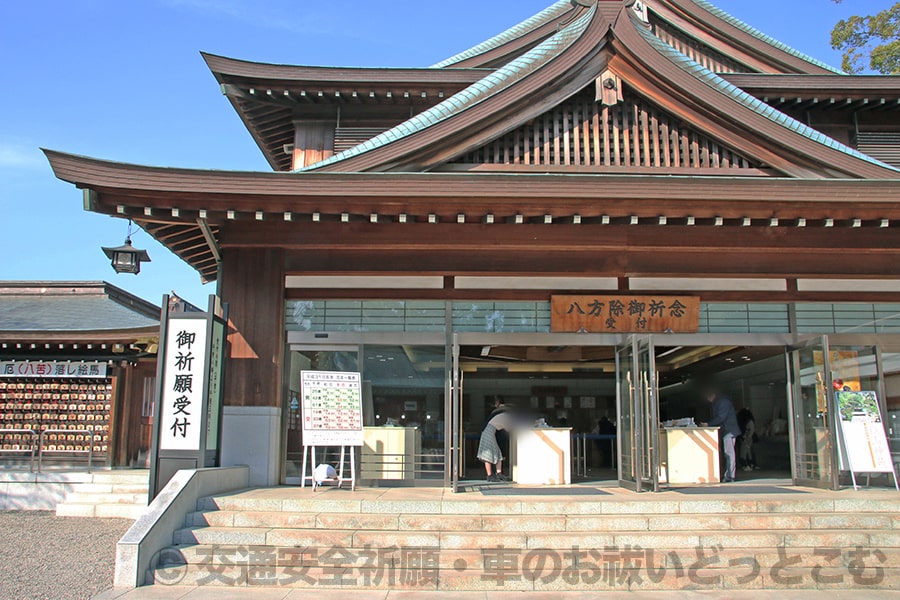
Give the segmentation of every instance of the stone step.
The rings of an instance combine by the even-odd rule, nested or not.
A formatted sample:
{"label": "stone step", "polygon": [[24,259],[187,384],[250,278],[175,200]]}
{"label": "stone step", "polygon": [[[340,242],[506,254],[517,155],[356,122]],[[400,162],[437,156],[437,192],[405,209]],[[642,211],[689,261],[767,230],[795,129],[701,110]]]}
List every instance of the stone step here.
{"label": "stone step", "polygon": [[[285,566],[322,567],[340,565],[345,568],[371,567],[373,560],[389,567],[404,566],[404,554],[413,551],[427,556],[430,564],[440,569],[466,570],[491,568],[505,570],[515,567],[497,560],[501,556],[511,557],[518,564],[542,557],[563,562],[567,565],[588,565],[599,560],[615,560],[617,554],[623,556],[635,549],[626,547],[513,549],[496,547],[479,549],[415,548],[385,548],[381,547],[353,548],[338,546],[281,547],[249,545],[189,544],[166,548],[159,556],[157,563],[160,567],[183,565],[266,566]],[[744,562],[749,556],[762,568],[772,568],[784,561],[794,564],[799,555],[801,566],[829,565],[833,567],[850,567],[858,559],[854,548],[799,547],[783,548],[730,548],[710,547],[701,549],[696,548],[640,549],[641,564],[651,564],[676,569],[679,565],[686,570],[705,558],[705,568],[722,570]],[[879,549],[884,558],[869,557],[871,565],[900,569],[900,548]]]}
{"label": "stone step", "polygon": [[900,516],[888,514],[859,514],[839,513],[817,514],[773,514],[651,515],[620,516],[614,515],[549,515],[545,516],[517,515],[376,514],[320,513],[218,510],[191,512],[186,519],[186,526],[247,527],[405,531],[564,532],[623,531],[703,531],[786,530],[867,529],[890,530],[900,526]]}
{"label": "stone step", "polygon": [[92,481],[95,483],[112,483],[132,485],[149,485],[149,471],[145,470],[129,471],[124,470],[122,471],[100,471],[92,473]]}
{"label": "stone step", "polygon": [[133,504],[101,504],[91,503],[87,504],[79,503],[63,503],[56,506],[56,515],[63,517],[73,517],[124,518],[137,520],[147,507]]}
{"label": "stone step", "polygon": [[575,568],[540,563],[535,559],[528,568],[501,570],[415,568],[315,566],[245,566],[189,565],[170,566],[156,569],[149,574],[148,581],[162,587],[172,585],[217,586],[229,587],[238,586],[359,590],[389,589],[401,591],[441,590],[450,592],[459,591],[591,591],[802,589],[834,589],[861,588],[867,590],[900,589],[900,569],[888,568],[866,580],[857,580],[849,568],[843,567],[816,571],[814,566],[759,569],[729,567],[718,569],[695,569],[658,566],[650,569],[638,564],[611,569],[597,563]]}
{"label": "stone step", "polygon": [[479,549],[503,546],[508,548],[535,549],[543,548],[558,549],[577,547],[587,548],[626,547],[681,549],[721,546],[725,548],[834,547],[900,548],[900,530],[791,530],[715,531],[711,530],[673,531],[520,532],[446,531],[408,531],[311,529],[253,527],[188,527],[176,531],[173,538],[174,544],[210,544],[291,547],[338,546],[349,548],[380,547],[422,547],[448,549]]}
{"label": "stone step", "polygon": [[65,503],[82,504],[131,504],[143,506],[147,506],[148,497],[146,492],[140,493],[88,493],[77,491],[77,487],[76,490],[68,494],[65,499]]}
{"label": "stone step", "polygon": [[131,483],[115,483],[111,482],[103,483],[80,483],[73,486],[73,493],[110,494],[110,493],[123,494],[142,494],[146,496],[149,488],[147,484]]}
{"label": "stone step", "polygon": [[663,515],[668,516],[682,514],[767,514],[900,513],[900,498],[809,498],[773,499],[689,499],[639,500],[617,498],[600,500],[533,499],[519,500],[467,499],[464,495],[458,498],[439,500],[378,500],[354,499],[348,495],[333,496],[323,493],[316,497],[297,489],[296,497],[256,497],[237,494],[207,497],[198,499],[197,511],[219,510],[253,512],[270,512],[392,514],[517,515],[538,515],[544,517],[574,515],[594,516],[599,515]]}

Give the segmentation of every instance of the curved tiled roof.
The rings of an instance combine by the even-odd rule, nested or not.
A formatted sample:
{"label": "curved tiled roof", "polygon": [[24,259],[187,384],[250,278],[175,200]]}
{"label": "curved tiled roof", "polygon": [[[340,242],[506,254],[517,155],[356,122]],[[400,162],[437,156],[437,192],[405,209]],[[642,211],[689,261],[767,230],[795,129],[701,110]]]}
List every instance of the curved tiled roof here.
{"label": "curved tiled roof", "polygon": [[643,27],[636,27],[637,31],[658,51],[684,70],[718,91],[729,96],[755,112],[788,129],[813,141],[861,160],[895,171],[900,170],[890,166],[845,145],[772,107],[739,88],[664,42]]}
{"label": "curved tiled roof", "polygon": [[484,42],[439,63],[435,64],[432,68],[443,68],[482,54],[509,42],[551,21],[573,8],[570,0],[559,0],[558,2],[537,14]]}
{"label": "curved tiled roof", "polygon": [[477,82],[430,109],[367,141],[319,162],[300,169],[296,172],[311,171],[350,158],[386,145],[425,129],[473,106],[515,83],[528,74],[554,59],[578,39],[587,28],[596,13],[596,4],[583,15],[565,28],[530,51],[486,76]]}
{"label": "curved tiled roof", "polygon": [[843,74],[842,71],[789,46],[781,42],[733,16],[721,9],[706,0],[691,0],[697,5],[737,28],[778,49],[819,67],[838,74]]}

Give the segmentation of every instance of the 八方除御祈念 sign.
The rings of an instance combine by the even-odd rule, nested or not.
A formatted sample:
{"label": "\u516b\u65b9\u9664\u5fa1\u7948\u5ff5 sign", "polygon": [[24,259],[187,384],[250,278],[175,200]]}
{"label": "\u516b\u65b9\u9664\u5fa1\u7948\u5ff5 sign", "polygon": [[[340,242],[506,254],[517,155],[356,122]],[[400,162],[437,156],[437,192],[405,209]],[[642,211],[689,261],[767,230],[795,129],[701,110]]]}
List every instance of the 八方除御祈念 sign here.
{"label": "\u516b\u65b9\u9664\u5fa1\u7948\u5ff5 sign", "polygon": [[553,296],[551,302],[551,333],[696,333],[699,329],[700,298],[691,296],[651,296],[620,295],[616,296]]}

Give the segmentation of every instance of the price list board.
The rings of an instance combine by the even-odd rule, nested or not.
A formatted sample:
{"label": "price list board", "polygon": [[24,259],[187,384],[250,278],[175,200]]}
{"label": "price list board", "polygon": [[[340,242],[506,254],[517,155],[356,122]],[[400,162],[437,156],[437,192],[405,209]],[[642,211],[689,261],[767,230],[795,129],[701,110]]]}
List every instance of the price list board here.
{"label": "price list board", "polygon": [[301,371],[301,381],[303,440],[303,446],[363,446],[362,390],[360,373],[345,372]]}

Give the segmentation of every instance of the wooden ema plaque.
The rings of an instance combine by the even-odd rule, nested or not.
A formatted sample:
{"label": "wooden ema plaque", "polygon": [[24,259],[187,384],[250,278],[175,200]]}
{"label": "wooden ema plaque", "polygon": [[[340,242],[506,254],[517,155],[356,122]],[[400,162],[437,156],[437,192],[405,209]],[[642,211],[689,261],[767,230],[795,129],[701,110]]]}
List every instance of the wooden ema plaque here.
{"label": "wooden ema plaque", "polygon": [[551,300],[551,333],[696,333],[699,329],[700,298],[688,296],[644,296],[621,295],[617,296],[553,296]]}

